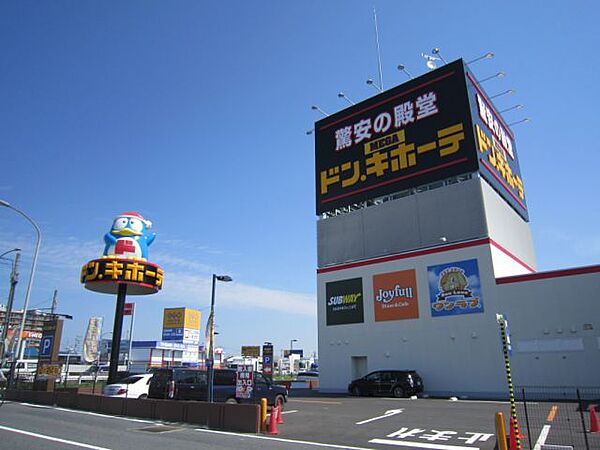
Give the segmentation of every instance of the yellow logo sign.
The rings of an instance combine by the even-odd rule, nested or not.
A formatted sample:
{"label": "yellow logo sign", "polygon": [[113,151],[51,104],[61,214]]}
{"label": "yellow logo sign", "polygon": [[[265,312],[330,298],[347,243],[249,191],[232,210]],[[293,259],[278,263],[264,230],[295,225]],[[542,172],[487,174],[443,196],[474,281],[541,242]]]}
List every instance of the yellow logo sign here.
{"label": "yellow logo sign", "polygon": [[163,316],[163,329],[178,328],[185,328],[195,330],[200,330],[201,314],[199,311],[186,308],[165,308]]}

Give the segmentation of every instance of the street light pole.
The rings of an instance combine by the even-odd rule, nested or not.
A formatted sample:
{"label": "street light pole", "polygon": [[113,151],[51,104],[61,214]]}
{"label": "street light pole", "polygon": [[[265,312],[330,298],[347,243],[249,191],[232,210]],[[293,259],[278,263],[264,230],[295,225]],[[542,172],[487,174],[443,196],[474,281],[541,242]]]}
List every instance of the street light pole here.
{"label": "street light pole", "polygon": [[232,277],[225,275],[219,275],[213,274],[212,277],[211,302],[210,314],[208,319],[207,326],[208,337],[207,354],[206,360],[208,384],[207,389],[208,387],[207,399],[210,404],[214,401],[213,391],[214,383],[214,325],[215,323],[214,318],[215,296],[216,281],[228,282],[232,281]]}
{"label": "street light pole", "polygon": [[8,333],[8,329],[10,325],[10,318],[12,311],[12,307],[14,299],[15,289],[18,282],[18,269],[20,258],[20,248],[15,248],[0,255],[0,259],[9,259],[7,258],[2,258],[7,254],[13,252],[17,252],[13,261],[10,282],[10,289],[6,307],[4,324],[1,336],[0,337],[0,346],[1,350],[0,357],[0,367],[4,366],[6,351],[6,345],[5,345]]}
{"label": "street light pole", "polygon": [[26,292],[25,301],[23,309],[23,314],[20,326],[16,348],[16,356],[15,361],[19,356],[26,319],[26,314],[29,303],[30,295],[34,277],[42,236],[40,228],[33,220],[33,219],[24,212],[5,201],[0,199],[0,206],[3,206],[13,210],[22,216],[31,223],[35,230],[37,235],[37,237],[28,284]]}

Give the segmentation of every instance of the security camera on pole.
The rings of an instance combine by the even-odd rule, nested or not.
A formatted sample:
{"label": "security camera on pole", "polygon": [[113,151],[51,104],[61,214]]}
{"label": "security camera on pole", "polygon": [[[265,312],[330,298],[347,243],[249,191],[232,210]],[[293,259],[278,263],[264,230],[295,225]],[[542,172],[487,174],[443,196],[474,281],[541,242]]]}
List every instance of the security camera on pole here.
{"label": "security camera on pole", "polygon": [[125,212],[114,219],[111,229],[104,237],[105,243],[105,249],[102,258],[96,259],[87,263],[82,267],[80,279],[87,289],[97,292],[108,294],[117,294],[117,298],[111,348],[108,384],[116,382],[118,368],[125,301],[127,294],[134,295],[143,295],[154,294],[162,288],[164,271],[159,266],[147,261],[148,253],[148,248],[154,240],[156,235],[147,231],[152,227],[152,223],[136,212]]}

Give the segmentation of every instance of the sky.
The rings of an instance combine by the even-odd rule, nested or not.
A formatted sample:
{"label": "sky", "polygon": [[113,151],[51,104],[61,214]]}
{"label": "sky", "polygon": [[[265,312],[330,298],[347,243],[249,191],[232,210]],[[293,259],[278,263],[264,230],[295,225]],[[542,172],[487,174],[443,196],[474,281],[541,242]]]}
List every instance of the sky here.
{"label": "sky", "polygon": [[[103,238],[118,213],[135,210],[153,222],[157,237],[149,251],[149,259],[165,269],[164,289],[156,295],[128,299],[136,302],[134,339],[160,340],[163,308],[183,306],[202,310],[203,327],[209,312],[211,274],[230,275],[235,281],[216,285],[216,343],[230,355],[239,354],[241,346],[274,342],[276,355],[293,344],[311,354],[317,350],[316,301],[316,232],[314,162],[314,135],[306,134],[320,117],[313,104],[332,114],[348,105],[336,95],[341,91],[356,102],[378,93],[364,81],[378,76],[373,9],[377,11],[384,89],[404,82],[407,76],[395,68],[402,62],[414,77],[428,71],[420,54],[438,46],[446,60],[473,59],[492,50],[496,57],[470,66],[480,79],[504,70],[507,76],[484,83],[489,94],[514,89],[517,93],[496,98],[497,110],[523,103],[525,108],[504,113],[508,123],[530,117],[531,122],[513,125],[529,211],[539,271],[598,264],[600,257],[598,174],[600,154],[596,107],[600,102],[597,80],[600,64],[593,47],[600,42],[597,2],[531,1],[480,2],[414,1],[221,1],[134,1],[5,1],[0,4],[0,198],[28,213],[41,226],[43,237],[29,308],[50,308],[53,290],[58,290],[59,312],[75,316],[64,325],[63,348],[84,335],[89,317],[104,317],[104,332],[112,330],[115,297],[87,291],[79,283],[80,266],[103,253]],[[34,228],[12,210],[0,207],[0,252],[22,247],[21,276],[14,307],[23,306],[35,240]],[[11,263],[0,264],[0,303],[6,303]]]}

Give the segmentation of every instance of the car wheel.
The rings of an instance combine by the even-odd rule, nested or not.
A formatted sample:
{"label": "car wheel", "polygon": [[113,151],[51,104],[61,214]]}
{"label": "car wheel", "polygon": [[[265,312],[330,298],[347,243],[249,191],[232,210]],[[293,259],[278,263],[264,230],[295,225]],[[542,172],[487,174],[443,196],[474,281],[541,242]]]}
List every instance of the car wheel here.
{"label": "car wheel", "polygon": [[398,398],[404,397],[405,394],[403,389],[399,386],[397,386],[392,389],[392,393],[393,397]]}
{"label": "car wheel", "polygon": [[358,386],[354,386],[352,389],[352,395],[356,396],[360,396],[363,394]]}
{"label": "car wheel", "polygon": [[146,394],[142,394],[137,398],[140,399],[147,399],[148,397],[148,395]]}
{"label": "car wheel", "polygon": [[285,400],[284,396],[280,395],[277,395],[275,398],[275,405],[276,407],[280,406],[283,412]]}
{"label": "car wheel", "polygon": [[232,398],[228,398],[225,403],[230,404],[236,404],[239,402],[235,399],[237,398],[230,397]]}

